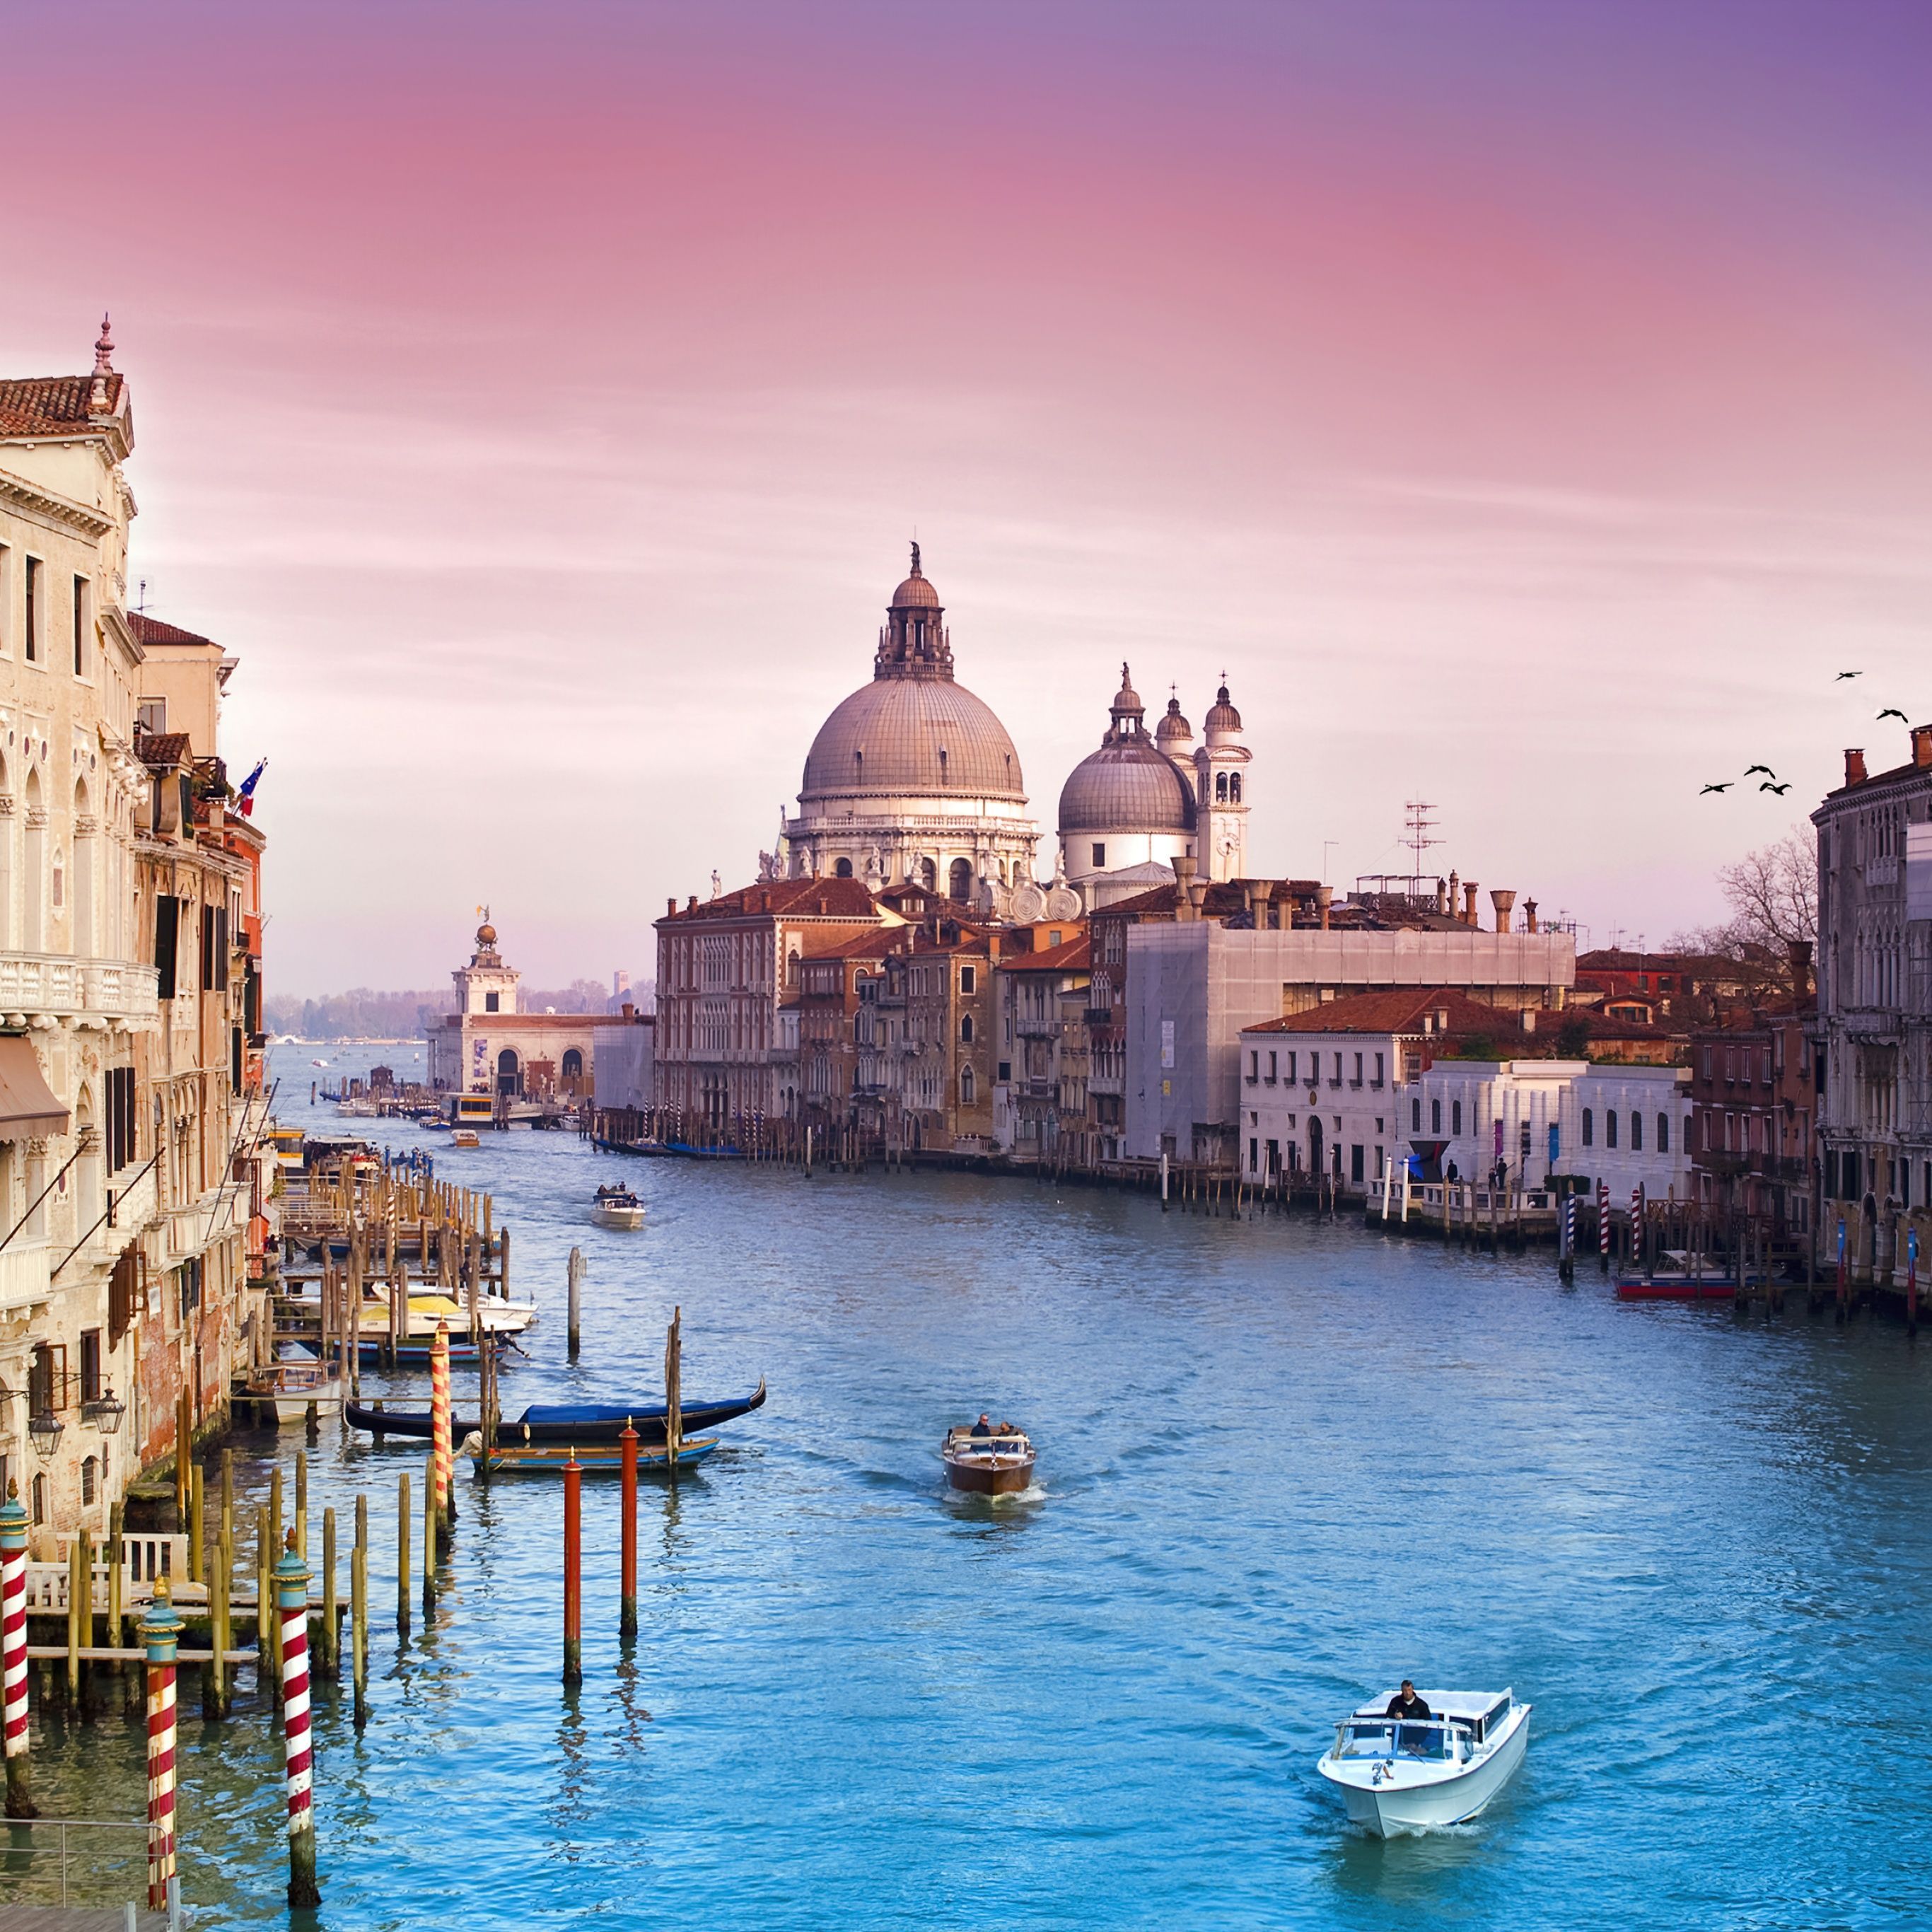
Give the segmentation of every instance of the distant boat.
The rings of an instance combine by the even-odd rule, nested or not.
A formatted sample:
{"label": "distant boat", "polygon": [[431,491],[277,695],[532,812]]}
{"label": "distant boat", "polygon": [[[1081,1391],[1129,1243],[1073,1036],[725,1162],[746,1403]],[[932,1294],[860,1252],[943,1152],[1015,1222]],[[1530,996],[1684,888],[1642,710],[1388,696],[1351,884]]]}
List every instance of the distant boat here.
{"label": "distant boat", "polygon": [[473,1129],[458,1128],[452,1132],[452,1146],[457,1148],[469,1150],[478,1148],[481,1144],[478,1135]]}
{"label": "distant boat", "polygon": [[310,1064],[312,1066],[318,1068],[326,1068],[329,1064],[326,1060],[320,1058],[313,1058]]}
{"label": "distant boat", "polygon": [[1531,1709],[1507,1690],[1499,1694],[1427,1690],[1421,1694],[1432,1715],[1424,1720],[1390,1718],[1386,1700],[1364,1706],[1336,1726],[1336,1742],[1316,1768],[1342,1794],[1350,1821],[1382,1838],[1455,1824],[1476,1816],[1492,1802],[1520,1765],[1527,1748]]}
{"label": "distant boat", "polygon": [[590,1215],[596,1225],[610,1228],[633,1231],[644,1226],[646,1210],[632,1191],[619,1186],[602,1185],[597,1189]]}
{"label": "distant boat", "polygon": [[971,1428],[961,1425],[948,1431],[940,1450],[951,1486],[958,1490],[980,1494],[1009,1494],[1025,1490],[1032,1481],[1036,1454],[1025,1432],[1004,1423],[988,1434],[974,1435]]}

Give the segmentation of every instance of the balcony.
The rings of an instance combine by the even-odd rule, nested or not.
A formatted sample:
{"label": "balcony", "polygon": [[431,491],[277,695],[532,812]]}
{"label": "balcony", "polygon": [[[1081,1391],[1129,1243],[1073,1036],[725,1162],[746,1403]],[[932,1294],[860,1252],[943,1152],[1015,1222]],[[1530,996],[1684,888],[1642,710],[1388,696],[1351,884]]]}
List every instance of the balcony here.
{"label": "balcony", "polygon": [[0,1012],[68,1015],[96,1014],[134,1022],[154,1020],[158,1015],[158,971],[155,967],[131,962],[76,958],[70,956],[0,951]]}
{"label": "balcony", "polygon": [[33,1241],[23,1233],[0,1252],[0,1312],[11,1312],[48,1299],[52,1256],[49,1244],[44,1240]]}
{"label": "balcony", "polygon": [[1049,1040],[1058,1036],[1061,1028],[1058,1022],[1038,1016],[1024,1016],[1015,1020],[1015,1030],[1020,1037]]}

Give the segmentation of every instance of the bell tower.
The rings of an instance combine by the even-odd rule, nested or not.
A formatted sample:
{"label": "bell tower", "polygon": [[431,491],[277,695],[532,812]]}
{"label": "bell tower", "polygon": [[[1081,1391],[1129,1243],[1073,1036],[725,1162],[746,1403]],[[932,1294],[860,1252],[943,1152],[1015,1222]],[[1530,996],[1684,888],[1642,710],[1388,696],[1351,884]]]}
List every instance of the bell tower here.
{"label": "bell tower", "polygon": [[1243,721],[1231,700],[1224,671],[1215,704],[1206,716],[1203,746],[1194,753],[1198,823],[1202,833],[1199,863],[1210,880],[1226,880],[1246,877],[1246,840],[1249,804],[1246,794],[1251,752],[1240,742]]}

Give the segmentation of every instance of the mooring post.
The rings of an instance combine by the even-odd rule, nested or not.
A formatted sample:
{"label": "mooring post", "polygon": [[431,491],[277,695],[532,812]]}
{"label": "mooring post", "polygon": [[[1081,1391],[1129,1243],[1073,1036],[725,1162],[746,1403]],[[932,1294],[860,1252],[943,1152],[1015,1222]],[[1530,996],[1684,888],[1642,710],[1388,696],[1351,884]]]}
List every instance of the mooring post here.
{"label": "mooring post", "polygon": [[1163,1148],[1160,1156],[1160,1183],[1161,1208],[1163,1213],[1168,1212],[1169,1192],[1169,1160],[1166,1152]]}
{"label": "mooring post", "polygon": [[324,1511],[322,1556],[322,1606],[319,1674],[332,1681],[339,1678],[339,1642],[338,1604],[336,1588],[337,1538],[335,1512],[331,1506]]}
{"label": "mooring post", "polygon": [[221,1540],[226,1544],[231,1554],[236,1547],[232,1459],[232,1448],[224,1447],[221,1454],[220,1478]]}
{"label": "mooring post", "polygon": [[367,1647],[368,1515],[366,1495],[358,1492],[356,1499],[355,1540],[351,1565],[352,1671],[354,1688],[354,1723],[359,1731],[367,1723]]}
{"label": "mooring post", "polygon": [[432,1342],[431,1360],[432,1462],[436,1539],[439,1546],[447,1547],[455,1516],[454,1498],[448,1329],[446,1322],[440,1322]]}
{"label": "mooring post", "polygon": [[214,1568],[210,1584],[210,1666],[204,1680],[204,1715],[217,1719],[227,1717],[230,1708],[227,1652],[232,1646],[230,1603],[230,1547],[224,1542],[218,1544],[212,1553]]}
{"label": "mooring post", "polygon": [[306,1562],[308,1551],[307,1534],[308,1517],[308,1462],[306,1449],[298,1449],[296,1456],[292,1526],[296,1550]]}
{"label": "mooring post", "polygon": [[628,1418],[620,1438],[622,1451],[620,1604],[620,1636],[634,1637],[638,1631],[637,1564],[638,1434]]}
{"label": "mooring post", "polygon": [[316,1846],[311,1797],[313,1768],[308,1636],[309,1571],[297,1549],[292,1527],[284,1552],[274,1571],[282,1637],[281,1691],[290,1876],[287,1895],[290,1910],[311,1910],[321,1902],[316,1882]]}
{"label": "mooring post", "polygon": [[398,1488],[397,1626],[399,1634],[406,1636],[411,1626],[410,1558],[411,1506],[410,1476],[404,1471],[398,1477]]}
{"label": "mooring post", "polygon": [[[189,1574],[196,1582],[205,1581],[204,1564],[204,1472],[200,1463],[191,1464],[188,1530]],[[118,1630],[110,1633],[110,1641],[118,1644]]]}
{"label": "mooring post", "polygon": [[185,1529],[190,1498],[188,1470],[192,1450],[192,1394],[184,1387],[177,1402],[175,1479],[177,1528]]}
{"label": "mooring post", "polygon": [[274,1670],[279,1660],[273,1611],[272,1570],[275,1558],[269,1508],[265,1504],[257,1510],[256,1564],[256,1615],[258,1688],[266,1690],[274,1680]]}
{"label": "mooring post", "polygon": [[171,1604],[166,1577],[155,1578],[154,1598],[140,1625],[147,1676],[148,1900],[150,1910],[165,1910],[175,1870],[175,1764],[176,1752],[176,1661],[182,1620]]}
{"label": "mooring post", "polygon": [[272,1570],[282,1542],[284,1526],[283,1478],[279,1466],[272,1471],[268,1499],[268,1544],[263,1561],[265,1570]]}
{"label": "mooring post", "polygon": [[19,1498],[17,1482],[9,1480],[5,1503],[0,1505],[0,1678],[4,1678],[4,1723],[6,1776],[5,1816],[26,1820],[40,1815],[32,1797],[29,1763],[28,1661],[26,1600],[26,1547],[29,1515]]}
{"label": "mooring post", "polygon": [[91,1594],[82,1568],[85,1531],[76,1531],[70,1540],[68,1565],[68,1602],[66,1694],[69,1707],[78,1714],[80,1694],[80,1656],[82,1607]]}
{"label": "mooring post", "polygon": [[434,1612],[437,1591],[436,1567],[440,1523],[436,1497],[436,1450],[433,1446],[426,1457],[423,1514],[422,1601],[426,1621]]}
{"label": "mooring post", "polygon": [[568,1294],[567,1341],[568,1359],[574,1362],[578,1359],[580,1339],[581,1288],[584,1262],[580,1249],[573,1246],[570,1252],[567,1268]]}
{"label": "mooring post", "polygon": [[563,1683],[573,1688],[581,1683],[580,1627],[580,1549],[581,1468],[572,1448],[564,1468]]}

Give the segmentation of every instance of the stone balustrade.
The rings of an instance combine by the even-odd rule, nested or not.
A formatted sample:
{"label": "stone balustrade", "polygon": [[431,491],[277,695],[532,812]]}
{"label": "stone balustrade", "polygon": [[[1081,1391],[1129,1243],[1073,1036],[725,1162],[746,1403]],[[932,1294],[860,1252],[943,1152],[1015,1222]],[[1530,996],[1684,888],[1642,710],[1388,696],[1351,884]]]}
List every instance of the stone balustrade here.
{"label": "stone balustrade", "polygon": [[96,1015],[135,1022],[154,1020],[158,1014],[158,972],[154,967],[136,962],[74,958],[70,956],[0,950],[0,1014]]}

